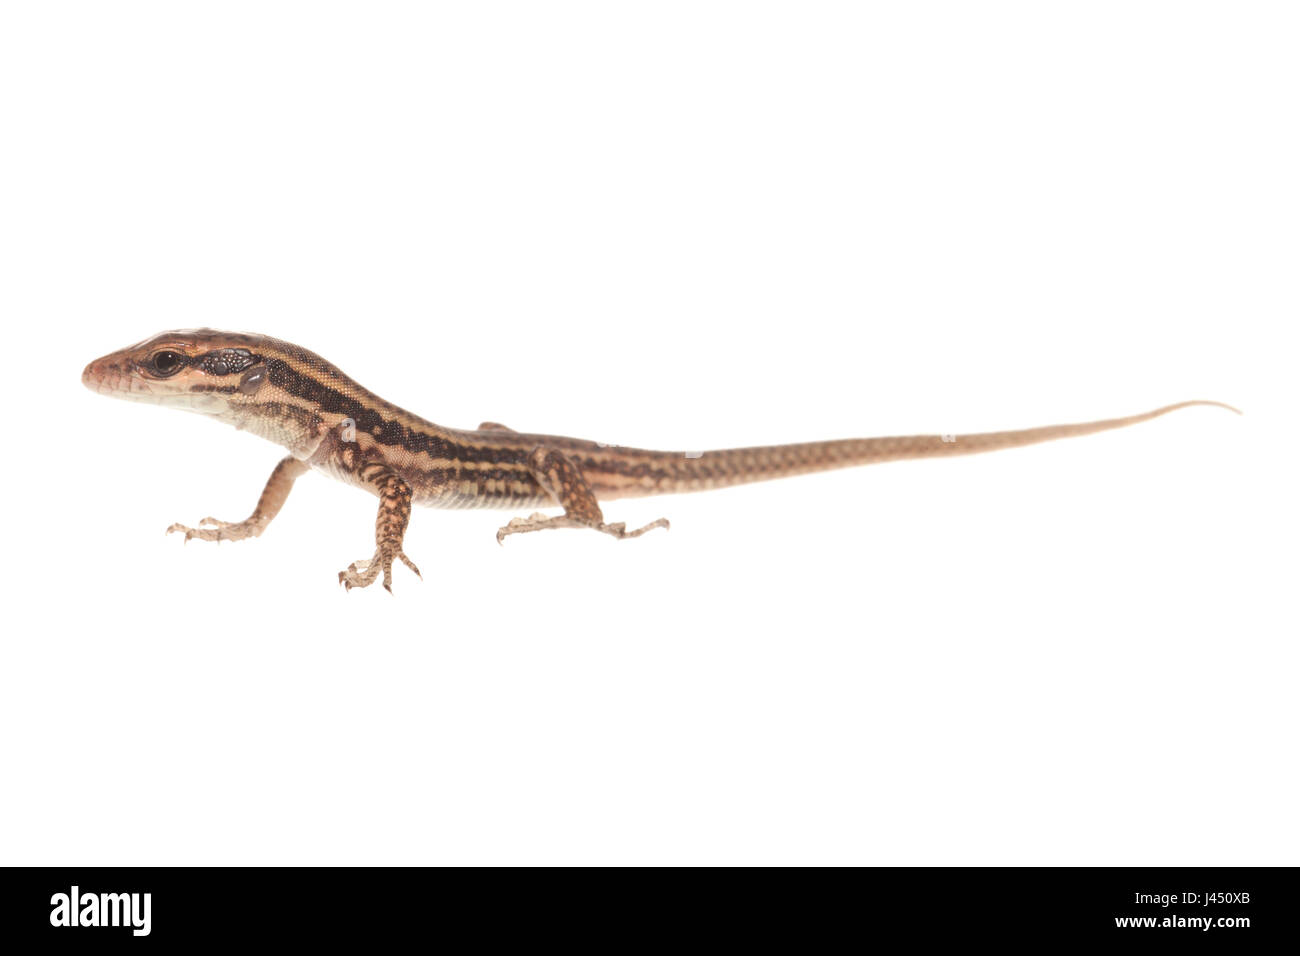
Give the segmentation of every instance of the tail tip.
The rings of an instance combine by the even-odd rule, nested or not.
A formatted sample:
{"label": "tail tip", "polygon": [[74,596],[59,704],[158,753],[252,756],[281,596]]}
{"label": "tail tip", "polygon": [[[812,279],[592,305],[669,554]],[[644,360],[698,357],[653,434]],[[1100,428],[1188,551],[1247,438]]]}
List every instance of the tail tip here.
{"label": "tail tip", "polygon": [[1222,402],[1211,400],[1197,400],[1188,404],[1204,405],[1222,408],[1230,411],[1238,415],[1245,415],[1242,410],[1234,406]]}

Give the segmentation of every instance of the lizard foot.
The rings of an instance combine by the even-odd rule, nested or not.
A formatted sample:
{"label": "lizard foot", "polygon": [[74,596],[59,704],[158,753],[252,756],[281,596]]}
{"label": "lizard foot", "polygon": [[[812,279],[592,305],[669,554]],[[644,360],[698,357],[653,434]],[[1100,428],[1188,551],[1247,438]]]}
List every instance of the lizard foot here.
{"label": "lizard foot", "polygon": [[667,518],[660,518],[632,531],[627,531],[625,522],[597,525],[595,529],[621,539],[628,539],[637,537],[651,530],[658,528],[670,529],[670,524]]}
{"label": "lizard foot", "polygon": [[349,591],[354,587],[367,587],[377,579],[382,569],[383,575],[383,587],[392,594],[392,568],[394,560],[399,560],[422,579],[422,575],[418,568],[401,550],[385,551],[376,551],[372,559],[353,562],[348,568],[338,573],[338,581]]}
{"label": "lizard foot", "polygon": [[193,528],[175,522],[165,530],[167,534],[178,532],[184,532],[186,542],[193,538],[210,541],[235,541],[260,535],[269,521],[251,518],[240,522],[229,522],[209,517],[200,520],[199,527]]}
{"label": "lizard foot", "polygon": [[497,542],[501,544],[508,535],[558,528],[590,528],[620,539],[637,537],[656,528],[670,528],[667,518],[661,518],[633,531],[627,531],[625,522],[607,523],[602,522],[589,523],[569,515],[550,516],[540,513],[535,513],[526,518],[513,518],[507,525],[500,528],[497,533]]}

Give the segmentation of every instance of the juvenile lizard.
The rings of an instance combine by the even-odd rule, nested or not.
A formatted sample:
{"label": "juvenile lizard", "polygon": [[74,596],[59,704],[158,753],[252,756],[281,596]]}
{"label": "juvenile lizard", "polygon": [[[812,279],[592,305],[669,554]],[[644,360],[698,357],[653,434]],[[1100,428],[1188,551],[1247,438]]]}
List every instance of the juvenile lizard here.
{"label": "juvenile lizard", "polygon": [[91,362],[83,372],[83,383],[97,393],[199,412],[284,445],[290,453],[275,467],[251,516],[235,523],[205,517],[196,528],[175,523],[166,530],[209,541],[238,540],[260,535],[279,512],[298,476],[313,468],[379,496],[374,556],[351,564],[337,576],[346,588],[370,586],[380,575],[390,593],[395,560],[420,573],[402,549],[412,505],[448,508],[561,506],[563,515],[515,517],[497,531],[497,537],[552,528],[587,527],[620,538],[632,538],[669,524],[662,518],[629,532],[622,522],[606,523],[599,500],[703,490],[830,469],[915,458],[945,457],[1004,449],[1125,427],[1192,405],[1227,405],[1206,401],[1187,401],[1124,418],[959,436],[928,435],[837,440],[699,452],[648,451],[550,435],[521,433],[488,421],[469,431],[439,426],[380,399],[311,351],[271,337],[201,329],[165,332]]}

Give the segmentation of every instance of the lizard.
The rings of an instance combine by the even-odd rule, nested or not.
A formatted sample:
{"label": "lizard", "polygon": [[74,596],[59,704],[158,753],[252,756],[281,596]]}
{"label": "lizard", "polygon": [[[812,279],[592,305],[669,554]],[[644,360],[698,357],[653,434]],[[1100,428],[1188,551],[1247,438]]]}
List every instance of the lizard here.
{"label": "lizard", "polygon": [[205,518],[194,527],[173,523],[166,533],[183,533],[186,540],[233,541],[260,536],[280,511],[297,479],[311,469],[366,490],[379,498],[373,556],[352,562],[337,578],[347,590],[381,581],[391,594],[393,565],[399,561],[420,577],[420,572],[402,548],[413,505],[447,508],[523,508],[558,506],[563,514],[514,517],[497,531],[498,543],[510,535],[560,528],[588,528],[625,540],[670,525],[664,517],[630,531],[623,522],[606,522],[600,502],[618,498],[705,490],[838,468],[910,459],[939,458],[1006,449],[1126,427],[1198,404],[1238,410],[1216,401],[1186,401],[1126,417],[998,432],[843,439],[698,452],[645,450],[545,434],[523,433],[490,421],[470,430],[442,427],[383,400],[308,349],[264,335],[194,329],[164,332],[90,362],[83,371],[82,382],[96,393],[201,413],[285,446],[289,453],[275,466],[251,515],[239,522]]}

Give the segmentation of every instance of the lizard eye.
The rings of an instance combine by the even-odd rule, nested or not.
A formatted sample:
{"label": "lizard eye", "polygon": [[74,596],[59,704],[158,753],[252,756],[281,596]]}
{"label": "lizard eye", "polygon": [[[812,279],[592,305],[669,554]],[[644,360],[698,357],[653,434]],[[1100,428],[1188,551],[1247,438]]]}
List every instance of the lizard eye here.
{"label": "lizard eye", "polygon": [[152,371],[161,376],[170,376],[179,370],[183,363],[183,357],[178,353],[167,349],[154,354],[149,361]]}

